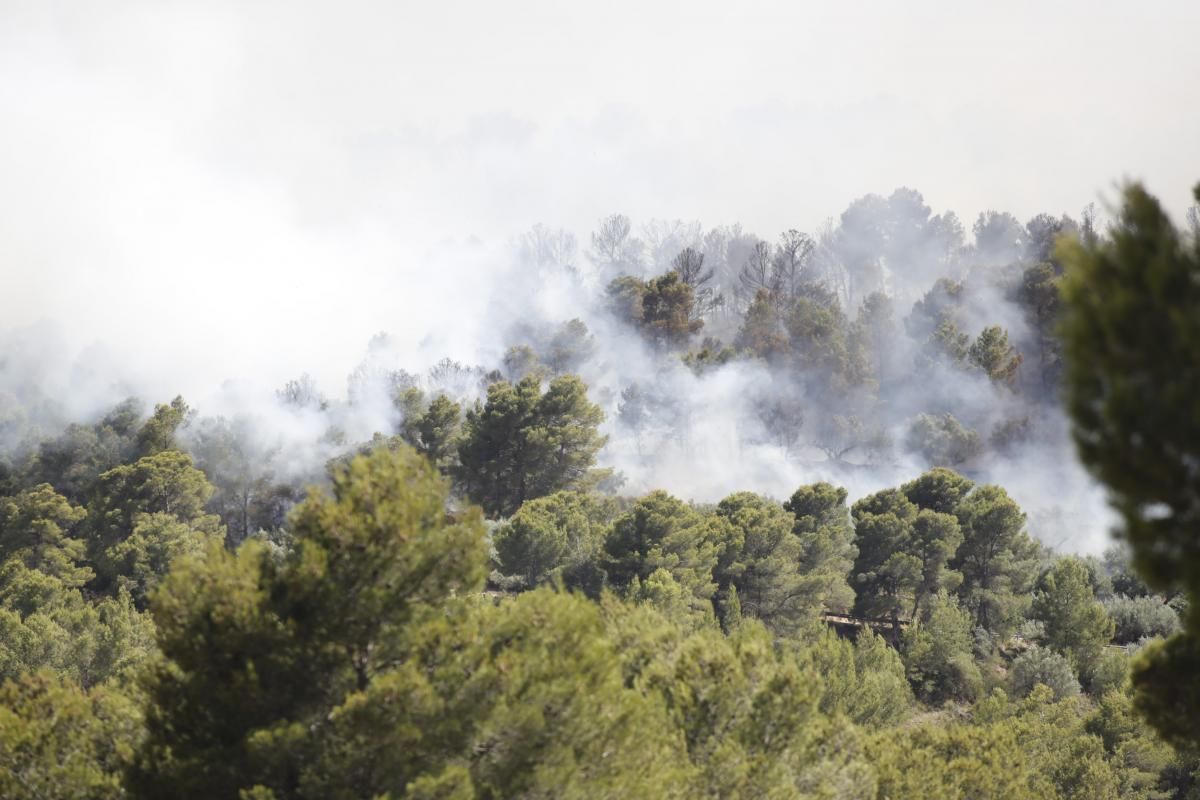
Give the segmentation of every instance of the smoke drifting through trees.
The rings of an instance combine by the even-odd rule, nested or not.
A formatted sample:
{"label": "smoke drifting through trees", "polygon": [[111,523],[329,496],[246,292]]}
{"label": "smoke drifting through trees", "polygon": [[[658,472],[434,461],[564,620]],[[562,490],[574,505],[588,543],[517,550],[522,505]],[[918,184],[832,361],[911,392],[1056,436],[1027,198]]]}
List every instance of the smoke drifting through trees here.
{"label": "smoke drifting through trees", "polygon": [[[78,355],[54,341],[52,325],[9,332],[0,344],[0,444],[10,465],[71,422],[92,423],[127,395],[158,403],[183,390],[193,407],[181,435],[199,464],[227,477],[221,501],[241,506],[243,536],[256,525],[252,517],[277,518],[292,500],[282,487],[319,479],[325,463],[382,434],[434,439],[451,428],[499,380],[548,382],[557,376],[578,374],[605,417],[599,464],[614,471],[605,484],[632,495],[660,487],[689,499],[712,502],[743,488],[784,499],[799,485],[824,480],[849,487],[851,499],[912,478],[929,466],[949,465],[982,483],[1000,483],[1029,514],[1031,534],[1061,549],[1102,550],[1108,517],[1099,492],[1077,466],[1057,399],[1059,355],[1055,329],[1059,267],[1050,257],[1059,233],[1100,236],[1090,208],[1080,218],[1040,214],[1024,224],[1002,211],[981,213],[969,232],[953,212],[934,213],[917,191],[900,188],[890,195],[860,197],[822,229],[761,237],[737,225],[706,228],[693,221],[636,221],[612,214],[582,236],[538,225],[500,249],[471,244],[428,255],[420,273],[438,276],[439,291],[410,279],[393,302],[397,319],[416,306],[437,306],[445,318],[420,336],[379,334],[341,388],[303,375],[271,391],[254,375],[239,375],[206,393],[193,386],[147,385],[99,347]],[[288,342],[284,331],[278,342],[245,342],[268,358]],[[431,440],[432,456],[448,469],[454,449]],[[426,420],[430,402],[443,421]]]}

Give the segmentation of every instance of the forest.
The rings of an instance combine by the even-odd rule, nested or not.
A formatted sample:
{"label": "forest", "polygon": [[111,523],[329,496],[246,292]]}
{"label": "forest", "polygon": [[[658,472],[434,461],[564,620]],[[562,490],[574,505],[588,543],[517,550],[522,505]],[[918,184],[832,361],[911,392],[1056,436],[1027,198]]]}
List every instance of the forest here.
{"label": "forest", "polygon": [[9,798],[1003,798],[1200,798],[1200,421],[1200,205],[1178,225],[1135,183],[1104,223],[1092,206],[1078,216],[981,213],[968,231],[953,212],[935,213],[912,188],[859,198],[815,234],[789,230],[769,240],[732,226],[605,217],[584,239],[539,225],[512,240],[488,332],[470,349],[403,365],[396,337],[379,334],[335,397],[305,373],[263,398],[213,394],[212,410],[181,397],[140,397],[119,377],[46,362],[34,331],[0,334],[0,797]]}

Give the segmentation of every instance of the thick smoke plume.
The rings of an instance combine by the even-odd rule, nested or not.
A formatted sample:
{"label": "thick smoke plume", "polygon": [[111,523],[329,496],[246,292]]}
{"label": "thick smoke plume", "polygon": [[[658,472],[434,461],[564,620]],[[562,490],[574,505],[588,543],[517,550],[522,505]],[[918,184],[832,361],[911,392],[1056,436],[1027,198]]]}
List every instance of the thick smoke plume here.
{"label": "thick smoke plume", "polygon": [[[11,461],[73,421],[94,421],[128,396],[142,398],[143,412],[182,393],[197,414],[184,432],[199,459],[210,441],[232,431],[245,459],[284,481],[319,479],[326,460],[403,423],[394,390],[407,384],[478,400],[490,373],[524,370],[517,346],[581,374],[607,415],[602,461],[624,475],[623,493],[660,486],[700,501],[745,487],[782,497],[799,483],[828,477],[859,494],[912,476],[931,460],[911,439],[915,421],[952,416],[981,446],[955,466],[1008,487],[1030,512],[1033,533],[1067,549],[1098,550],[1107,519],[1099,493],[1078,469],[1052,387],[1034,367],[1054,362],[1016,291],[1024,268],[1043,262],[1064,210],[1075,212],[1118,176],[1140,177],[1163,198],[1183,198],[1200,166],[1196,63],[1159,55],[1189,52],[1200,17],[1195,3],[1177,2],[1171,13],[1134,16],[1075,0],[1038,10],[1037,38],[1055,47],[1013,48],[1031,35],[1026,15],[934,2],[921,15],[887,2],[811,10],[794,3],[692,4],[684,15],[670,4],[474,4],[159,2],[127,0],[103,4],[14,0],[0,7],[0,451]],[[736,344],[744,315],[781,251],[793,257],[787,292],[819,282],[852,326],[871,290],[891,297],[891,327],[874,331],[878,393],[832,395],[825,374],[721,351]],[[621,273],[645,279],[663,274],[686,249],[703,256],[703,326],[686,348],[665,352],[613,312],[607,284]],[[959,332],[972,338],[997,325],[1024,357],[1013,392],[980,373],[925,358],[936,310],[908,321],[941,277],[964,284],[953,313]],[[591,346],[556,359],[555,337],[577,318]],[[624,237],[608,215],[616,208],[631,216]],[[885,193],[906,182],[923,188],[937,212],[916,192]],[[1129,43],[1154,42],[1152,58]]]}
{"label": "thick smoke plume", "polygon": [[[162,403],[181,390],[195,411],[182,435],[202,464],[211,437],[233,430],[247,464],[278,481],[320,481],[325,462],[379,435],[394,435],[404,423],[400,392],[413,387],[471,405],[481,400],[490,381],[567,372],[579,373],[606,414],[601,465],[613,468],[628,495],[661,487],[693,501],[711,502],[742,488],[784,498],[799,485],[824,479],[849,487],[853,498],[907,480],[933,464],[950,464],[979,481],[1002,483],[1030,514],[1030,532],[1059,549],[1094,552],[1105,546],[1108,517],[1102,495],[1077,464],[1053,386],[1054,357],[1046,357],[1021,286],[1030,268],[1051,257],[1050,242],[1058,233],[1096,235],[1094,221],[1042,216],[1023,226],[1007,215],[981,216],[969,240],[953,213],[933,214],[918,192],[899,190],[887,197],[864,196],[813,236],[790,230],[771,242],[734,225],[706,229],[698,223],[651,221],[638,225],[618,214],[601,219],[593,231],[576,234],[539,225],[501,245],[446,244],[398,271],[429,276],[407,284],[394,313],[434,308],[437,319],[422,318],[422,331],[406,319],[370,338],[358,363],[345,363],[340,381],[319,354],[312,369],[281,376],[231,368],[226,380],[169,387],[99,343],[74,352],[50,322],[8,331],[0,345],[0,397],[5,451],[11,459],[71,421],[93,421],[127,395]],[[842,315],[843,330],[860,337],[876,386],[834,391],[829,371],[758,357],[745,346],[746,318],[762,281],[773,282],[771,292],[816,298],[817,305]],[[622,316],[610,285],[625,275],[645,279],[682,270],[694,284],[696,331],[680,346],[666,348]],[[1024,360],[1010,380],[997,380],[966,362],[942,357],[932,327],[949,318],[967,341],[989,326],[1000,326]],[[961,452],[919,442],[913,433],[922,417],[953,420],[968,436]],[[893,308],[872,341],[867,298]],[[317,303],[311,310],[316,325],[324,313]]]}

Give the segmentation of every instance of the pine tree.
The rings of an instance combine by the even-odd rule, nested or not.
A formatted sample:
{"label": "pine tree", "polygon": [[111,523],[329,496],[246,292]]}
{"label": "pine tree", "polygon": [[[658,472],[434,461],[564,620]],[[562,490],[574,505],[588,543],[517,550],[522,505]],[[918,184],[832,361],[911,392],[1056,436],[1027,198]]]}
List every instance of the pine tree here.
{"label": "pine tree", "polygon": [[505,516],[513,514],[525,501],[564,489],[586,488],[602,478],[604,473],[593,469],[597,453],[607,439],[596,431],[604,416],[602,410],[588,399],[584,383],[574,375],[556,377],[543,393],[539,380],[530,376],[514,385],[502,380],[490,385],[486,402],[467,413],[458,450],[459,464],[454,472],[470,497],[490,514]]}
{"label": "pine tree", "polygon": [[[1120,533],[1132,549],[1135,566],[1152,588],[1166,593],[1185,591],[1195,609],[1200,601],[1200,469],[1200,373],[1194,368],[1200,357],[1200,238],[1178,232],[1157,201],[1137,184],[1126,187],[1122,209],[1108,239],[1094,244],[1064,243],[1058,252],[1067,269],[1063,287],[1065,306],[1062,329],[1067,365],[1064,387],[1081,459],[1107,487],[1123,522]],[[1190,613],[1185,631],[1144,650],[1134,668],[1137,703],[1163,735],[1180,742],[1200,741],[1200,614]]]}

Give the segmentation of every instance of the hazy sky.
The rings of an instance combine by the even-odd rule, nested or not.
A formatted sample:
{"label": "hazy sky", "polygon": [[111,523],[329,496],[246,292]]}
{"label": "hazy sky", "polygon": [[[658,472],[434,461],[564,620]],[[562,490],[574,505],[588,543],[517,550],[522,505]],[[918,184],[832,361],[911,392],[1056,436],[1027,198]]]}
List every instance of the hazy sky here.
{"label": "hazy sky", "polygon": [[501,241],[539,221],[585,234],[597,218],[618,209],[635,217],[699,218],[706,226],[736,221],[769,238],[788,226],[811,230],[858,195],[912,185],[937,210],[954,209],[968,225],[982,208],[1075,214],[1124,177],[1140,178],[1178,215],[1200,175],[1200,63],[1194,48],[1200,2],[696,2],[254,2],[77,2],[0,0],[0,329],[52,318],[80,343],[101,338],[142,371],[182,365],[197,378],[267,366],[281,374],[336,363],[348,370],[371,332],[383,329],[414,337],[443,322],[465,281],[487,300],[486,261],[457,254],[454,268],[426,268],[444,239]]}

